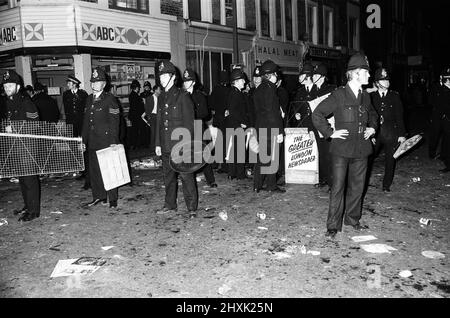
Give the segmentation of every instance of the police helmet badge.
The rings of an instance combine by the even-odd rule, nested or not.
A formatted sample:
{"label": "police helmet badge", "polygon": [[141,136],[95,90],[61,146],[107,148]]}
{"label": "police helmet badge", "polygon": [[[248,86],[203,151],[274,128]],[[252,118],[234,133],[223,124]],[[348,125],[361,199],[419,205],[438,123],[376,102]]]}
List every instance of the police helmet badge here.
{"label": "police helmet badge", "polygon": [[4,74],[3,79],[6,80],[4,81],[9,80],[10,76],[9,70],[8,72],[7,70]]}
{"label": "police helmet badge", "polygon": [[363,56],[365,57],[365,61],[366,61],[368,67],[370,67],[369,61],[367,56]]}
{"label": "police helmet badge", "polygon": [[184,78],[189,78],[189,71],[187,70],[185,70],[184,74]]}
{"label": "police helmet badge", "polygon": [[260,71],[258,67],[255,71],[256,76],[257,75],[260,75]]}
{"label": "police helmet badge", "polygon": [[161,72],[164,68],[165,67],[163,62],[161,62],[158,69],[159,69],[159,72]]}
{"label": "police helmet badge", "polygon": [[99,75],[98,74],[97,69],[94,69],[93,72],[92,77],[93,79],[97,79]]}
{"label": "police helmet badge", "polygon": [[387,78],[388,75],[386,70],[384,68],[382,71],[382,78]]}

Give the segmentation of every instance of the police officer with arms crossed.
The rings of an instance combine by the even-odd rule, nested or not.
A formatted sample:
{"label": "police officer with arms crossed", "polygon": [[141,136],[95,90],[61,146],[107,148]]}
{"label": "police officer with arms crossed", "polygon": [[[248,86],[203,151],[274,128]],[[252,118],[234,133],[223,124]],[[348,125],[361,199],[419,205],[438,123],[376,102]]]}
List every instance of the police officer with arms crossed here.
{"label": "police officer with arms crossed", "polygon": [[[371,103],[370,95],[362,90],[362,86],[368,84],[370,67],[366,55],[356,54],[350,58],[347,70],[348,84],[336,90],[315,109],[312,119],[315,126],[326,138],[332,138],[330,147],[332,170],[332,183],[326,236],[334,238],[338,231],[342,231],[342,220],[345,211],[344,223],[359,231],[367,227],[362,226],[360,222],[362,211],[362,200],[367,170],[368,158],[373,151],[370,138],[375,134],[378,123],[378,116]],[[328,124],[327,117],[333,113],[335,118],[335,130]]]}
{"label": "police officer with arms crossed", "polygon": [[390,192],[390,188],[394,177],[395,167],[396,161],[393,156],[399,143],[406,141],[406,132],[403,119],[403,107],[398,93],[389,89],[390,87],[390,77],[385,69],[381,68],[376,70],[374,80],[378,91],[371,93],[372,103],[379,116],[379,124],[380,126],[375,143],[375,157],[383,147],[385,154],[385,173],[383,181],[383,192]]}
{"label": "police officer with arms crossed", "polygon": [[[18,74],[12,70],[4,72],[2,80],[3,87],[7,97],[6,104],[7,114],[7,121],[39,121],[38,109],[33,103],[28,95],[24,95],[20,92],[22,80]],[[19,177],[19,182],[25,206],[20,210],[15,210],[13,215],[21,214],[19,221],[30,221],[40,216],[40,196],[41,196],[39,176],[36,175],[30,176]],[[6,132],[11,132],[11,128],[6,127]],[[28,163],[23,161],[20,163],[26,166]],[[21,158],[20,154],[15,155],[12,152],[12,155]]]}
{"label": "police officer with arms crossed", "polygon": [[92,190],[93,201],[84,205],[88,208],[98,204],[107,205],[107,198],[109,198],[109,208],[117,208],[118,192],[118,188],[113,189],[106,192],[102,178],[96,151],[110,147],[119,144],[120,111],[118,102],[112,94],[104,91],[107,81],[106,73],[102,68],[98,67],[93,70],[91,78],[91,85],[93,92],[87,100],[82,133],[83,142],[87,147],[89,162],[89,173]]}
{"label": "police officer with arms crossed", "polygon": [[[207,98],[206,94],[201,91],[195,87],[197,83],[197,77],[195,73],[192,69],[189,68],[184,71],[183,76],[184,89],[191,95],[194,104],[195,110],[195,120],[202,120],[202,135],[212,124],[212,117],[208,105]],[[212,188],[217,188],[217,185],[212,167],[210,164],[206,164],[203,168],[203,172],[205,176],[207,184]]]}
{"label": "police officer with arms crossed", "polygon": [[[195,118],[194,107],[192,100],[188,93],[175,86],[176,72],[175,66],[169,61],[162,61],[159,66],[159,77],[161,85],[164,90],[158,99],[158,105],[156,131],[156,156],[162,156],[164,180],[165,184],[165,202],[164,207],[156,211],[158,215],[176,211],[177,207],[177,203],[178,181],[177,180],[178,172],[174,170],[170,164],[171,153],[174,146],[180,142],[179,140],[172,140],[172,132],[178,128],[186,128],[190,133],[192,139],[194,135],[194,122]],[[179,173],[182,180],[183,193],[186,205],[190,216],[195,216],[198,205],[198,195],[195,177],[193,173]]]}

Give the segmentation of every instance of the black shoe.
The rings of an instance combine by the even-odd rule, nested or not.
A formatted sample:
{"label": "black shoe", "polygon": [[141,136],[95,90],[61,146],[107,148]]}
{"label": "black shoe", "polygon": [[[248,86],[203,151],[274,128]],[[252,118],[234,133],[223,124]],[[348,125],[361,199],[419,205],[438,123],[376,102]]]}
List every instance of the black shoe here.
{"label": "black shoe", "polygon": [[207,185],[209,185],[209,187],[213,188],[217,188],[218,186],[215,182]]}
{"label": "black shoe", "polygon": [[227,176],[227,179],[233,181],[231,180],[235,180],[237,178],[232,176]]}
{"label": "black shoe", "polygon": [[353,228],[353,229],[357,231],[361,231],[364,230],[369,229],[369,227],[364,225],[364,226],[358,223],[359,224],[354,225]]}
{"label": "black shoe", "polygon": [[85,179],[85,175],[83,174],[82,174],[78,176],[74,179],[78,181],[81,180]]}
{"label": "black shoe", "polygon": [[160,214],[160,215],[169,213],[174,212],[178,211],[177,210],[175,207],[175,209],[171,209],[166,207],[163,207],[163,208],[155,210],[156,214]]}
{"label": "black shoe", "polygon": [[91,188],[90,184],[87,184],[85,183],[82,188],[83,190],[87,190]]}
{"label": "black shoe", "polygon": [[391,192],[390,188],[388,187],[383,187],[383,190],[381,191],[386,192]]}
{"label": "black shoe", "polygon": [[271,190],[267,190],[271,193],[286,193],[286,190],[278,187],[275,188]]}
{"label": "black shoe", "polygon": [[25,207],[23,207],[23,208],[19,210],[19,209],[14,210],[13,213],[15,215],[17,215],[27,212],[27,208]]}
{"label": "black shoe", "polygon": [[445,168],[438,171],[442,173],[446,173],[450,172],[450,168],[446,168],[448,167]]}
{"label": "black shoe", "polygon": [[325,237],[330,237],[328,238],[334,239],[337,234],[337,230],[327,230],[327,233],[326,231]]}
{"label": "black shoe", "polygon": [[197,210],[191,209],[189,211],[188,209],[189,216],[190,218],[194,218],[197,217]]}
{"label": "black shoe", "polygon": [[117,208],[117,201],[111,201],[109,205],[110,208]]}
{"label": "black shoe", "polygon": [[99,204],[100,202],[103,205],[107,205],[107,200],[105,199],[94,199],[94,200],[88,203],[84,204],[85,207],[91,207]]}
{"label": "black shoe", "polygon": [[264,189],[260,188],[253,188],[253,191],[257,193],[259,193]]}
{"label": "black shoe", "polygon": [[18,220],[20,223],[20,221],[27,222],[39,217],[39,215],[34,213],[30,213],[26,212],[27,213],[22,214]]}

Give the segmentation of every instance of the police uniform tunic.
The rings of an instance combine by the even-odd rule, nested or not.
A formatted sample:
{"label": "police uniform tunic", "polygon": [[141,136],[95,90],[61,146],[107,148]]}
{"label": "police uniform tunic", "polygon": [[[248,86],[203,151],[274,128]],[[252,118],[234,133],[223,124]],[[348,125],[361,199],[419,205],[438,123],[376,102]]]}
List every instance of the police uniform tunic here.
{"label": "police uniform tunic", "polygon": [[[161,147],[166,195],[165,198],[165,207],[169,209],[177,209],[177,188],[178,184],[177,177],[178,173],[171,168],[170,163],[170,156],[172,149],[180,140],[171,140],[172,132],[178,128],[186,128],[190,133],[192,139],[194,135],[194,124],[195,114],[193,102],[190,96],[179,88],[173,86],[167,92],[163,91],[159,97],[158,102],[156,138],[155,143],[157,147]],[[193,211],[197,210],[198,204],[198,195],[194,175],[193,173],[179,173],[182,180],[185,202],[189,211]]]}
{"label": "police uniform tunic", "polygon": [[375,155],[383,148],[385,152],[385,173],[383,181],[383,189],[389,189],[393,181],[396,161],[393,157],[397,146],[399,137],[405,137],[406,133],[403,118],[403,107],[398,93],[394,91],[389,90],[385,96],[380,96],[380,92],[375,92],[371,93],[372,103],[379,116],[379,129],[376,140]]}
{"label": "police uniform tunic", "polygon": [[89,154],[89,175],[91,183],[93,199],[105,200],[108,196],[110,202],[115,202],[118,198],[118,189],[113,189],[107,192],[105,191],[97,157],[96,151],[110,147],[110,145],[120,143],[119,135],[120,119],[120,109],[116,99],[111,93],[103,92],[96,98],[92,93],[87,99],[82,134],[83,141],[87,146]]}
{"label": "police uniform tunic", "polygon": [[[280,104],[278,95],[276,85],[267,80],[263,79],[263,81],[256,90],[254,96],[254,101],[255,105],[258,105],[258,111],[256,114],[256,128],[258,132],[258,140],[260,147],[260,151],[266,149],[265,154],[267,156],[271,156],[275,145],[275,151],[279,154],[279,145],[276,140],[278,135],[283,133],[283,123],[280,111]],[[263,174],[261,171],[261,167],[265,167],[269,170],[269,166],[277,168],[277,162],[272,161],[268,163],[263,163],[259,153],[257,163],[255,169],[254,184],[254,188],[258,190],[262,188],[264,183],[266,184],[268,192],[277,188],[276,177],[277,169],[270,174]],[[266,129],[266,134],[263,134],[261,129]],[[275,160],[279,159],[279,157],[275,156]]]}
{"label": "police uniform tunic", "polygon": [[[348,225],[357,226],[361,217],[362,198],[367,168],[367,158],[373,151],[371,140],[365,140],[364,135],[366,128],[370,127],[376,130],[378,117],[376,112],[373,108],[369,94],[360,90],[357,98],[348,84],[344,87],[340,87],[336,90],[316,108],[312,115],[312,119],[315,126],[326,138],[330,138],[334,131],[327,121],[327,117],[334,113],[336,130],[348,130],[349,134],[345,139],[332,139],[330,147],[332,170],[332,183],[330,199],[330,204],[327,223],[327,230],[342,231],[342,216],[346,210],[344,223]],[[344,196],[347,172],[348,174],[348,184],[345,201]]]}
{"label": "police uniform tunic", "polygon": [[63,94],[63,102],[65,115],[67,124],[72,124],[75,137],[81,136],[83,121],[84,113],[86,105],[86,102],[88,95],[84,90],[79,89],[74,93],[70,90],[65,91]]}
{"label": "police uniform tunic", "polygon": [[[230,90],[228,97],[228,101],[226,110],[228,111],[229,115],[225,117],[225,129],[235,129],[242,128],[241,125],[248,126],[247,111],[247,103],[245,95],[237,88],[233,86]],[[227,163],[228,173],[229,178],[246,179],[245,168],[245,152],[240,154],[239,149],[245,150],[245,143],[244,146],[238,144],[239,140],[236,135],[234,136],[230,153],[229,159]],[[227,151],[228,153],[229,144],[232,137],[227,135],[226,130],[224,135],[227,139],[226,141]]]}
{"label": "police uniform tunic", "polygon": [[[29,97],[21,94],[15,94],[11,98],[7,98],[6,102],[7,110],[7,120],[16,121],[39,121],[39,116],[37,107],[34,104]],[[35,175],[36,176],[31,176],[19,177],[19,182],[25,206],[29,213],[39,217],[40,213],[40,183],[39,176]],[[20,162],[24,165],[33,164],[32,162]],[[23,156],[17,155],[18,158],[23,158]]]}
{"label": "police uniform tunic", "polygon": [[[309,91],[303,84],[297,91],[293,100],[290,106],[289,112],[288,125],[293,128],[304,127],[310,130],[315,130],[315,129],[312,123],[311,114],[311,110],[308,102],[316,98],[316,87],[314,84]],[[297,120],[296,115],[298,112],[300,115],[300,120]]]}

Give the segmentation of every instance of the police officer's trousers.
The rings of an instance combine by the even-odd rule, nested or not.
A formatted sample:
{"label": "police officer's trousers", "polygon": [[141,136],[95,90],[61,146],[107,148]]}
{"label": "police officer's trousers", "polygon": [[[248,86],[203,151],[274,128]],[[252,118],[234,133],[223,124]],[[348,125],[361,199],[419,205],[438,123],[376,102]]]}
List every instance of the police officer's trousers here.
{"label": "police officer's trousers", "polygon": [[450,168],[450,118],[445,117],[443,120],[442,118],[443,135],[442,145],[441,154],[442,159],[447,168]]}
{"label": "police officer's trousers", "polygon": [[387,188],[388,190],[391,186],[394,178],[395,171],[396,161],[393,156],[395,152],[398,143],[398,139],[388,138],[381,136],[377,139],[374,153],[374,157],[378,155],[382,148],[384,149],[385,155],[385,171],[383,181],[383,189]]}
{"label": "police officer's trousers", "polygon": [[[332,155],[331,159],[332,163],[332,185],[331,189],[329,210],[327,224],[327,229],[341,231],[342,229],[343,215],[345,211],[344,224],[353,226],[359,224],[362,212],[362,199],[366,177],[368,158],[347,158],[335,155]],[[347,180],[347,189],[344,188]]]}
{"label": "police officer's trousers", "polygon": [[28,211],[28,213],[37,215],[38,217],[40,214],[40,195],[41,193],[39,176],[26,176],[24,177],[19,177],[19,182],[24,203],[25,207]]}
{"label": "police officer's trousers", "polygon": [[185,201],[188,211],[196,211],[198,207],[198,194],[196,182],[195,177],[193,173],[179,173],[173,170],[170,164],[170,153],[162,153],[163,170],[165,186],[165,207],[169,209],[176,209],[177,207],[178,179],[178,175],[180,175],[182,182],[182,187]]}
{"label": "police officer's trousers", "polygon": [[[264,184],[266,184],[266,190],[269,191],[275,190],[277,187],[277,173],[279,169],[279,149],[280,145],[273,139],[276,137],[270,138],[265,137],[267,136],[261,136],[258,138],[259,146],[259,153],[257,158],[257,162],[255,166],[254,179],[254,189],[261,190]],[[272,151],[275,150],[275,153]],[[261,170],[265,169],[266,171]]]}
{"label": "police officer's trousers", "polygon": [[316,135],[319,157],[319,182],[321,183],[325,183],[329,185],[331,185],[332,181],[331,182],[330,155],[331,157],[330,150],[330,141],[323,138],[321,138],[317,135]]}
{"label": "police officer's trousers", "polygon": [[118,188],[113,189],[108,191],[105,190],[103,181],[96,153],[96,150],[89,149],[89,177],[91,185],[93,200],[97,199],[104,200],[109,198],[109,202],[113,202],[118,200]]}

